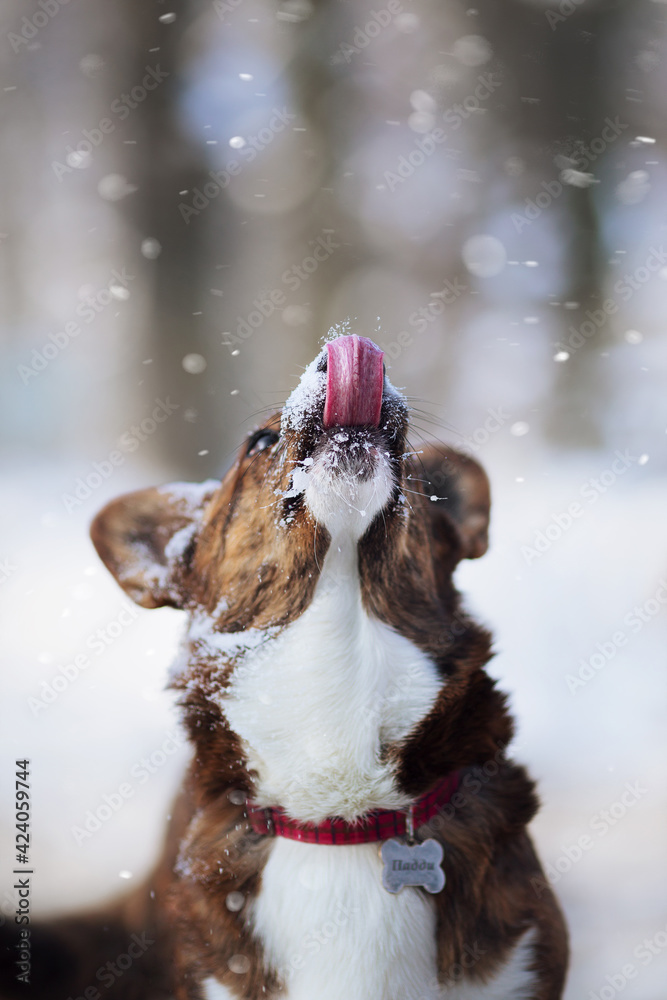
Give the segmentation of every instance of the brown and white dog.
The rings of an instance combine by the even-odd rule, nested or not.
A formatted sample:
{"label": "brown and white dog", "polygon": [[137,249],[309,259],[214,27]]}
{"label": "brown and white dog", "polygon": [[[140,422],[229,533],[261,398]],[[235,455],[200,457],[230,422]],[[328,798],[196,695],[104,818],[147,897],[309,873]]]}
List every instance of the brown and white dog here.
{"label": "brown and white dog", "polygon": [[[173,676],[194,754],[186,790],[175,814],[171,843],[148,904],[133,903],[134,923],[150,920],[164,941],[158,982],[136,996],[174,996],[183,1000],[559,1000],[568,959],[565,927],[525,829],[538,807],[531,779],[504,754],[513,733],[504,698],[483,669],[490,655],[490,635],[464,613],[451,577],[459,560],[485,554],[490,501],[487,477],[474,460],[438,445],[416,455],[407,449],[408,405],[386,376],[380,349],[364,337],[344,336],[328,341],[284,406],[245,442],[224,481],[150,489],[119,498],[98,514],[91,531],[96,550],[126,592],[143,607],[173,606],[189,612],[189,628]],[[445,887],[433,893],[416,883],[392,893],[383,886],[382,842],[410,834],[411,816],[416,844],[435,840],[444,850]]]}

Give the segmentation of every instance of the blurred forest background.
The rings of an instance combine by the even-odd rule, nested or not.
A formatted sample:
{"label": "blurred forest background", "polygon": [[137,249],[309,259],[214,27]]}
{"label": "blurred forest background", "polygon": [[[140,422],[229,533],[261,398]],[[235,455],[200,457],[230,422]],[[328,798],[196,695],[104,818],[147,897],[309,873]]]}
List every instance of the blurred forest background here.
{"label": "blurred forest background", "polygon": [[[176,730],[171,696],[162,690],[181,624],[176,611],[122,613],[127,602],[97,563],[86,526],[107,499],[128,489],[172,479],[202,479],[223,473],[245,431],[284,399],[332,325],[346,321],[385,348],[392,379],[414,402],[413,442],[439,436],[474,453],[490,472],[496,502],[491,554],[459,572],[472,608],[497,631],[499,653],[490,668],[510,694],[519,721],[516,753],[538,777],[545,805],[534,832],[572,926],[574,955],[568,1000],[608,991],[629,962],[638,972],[621,987],[628,1000],[664,1000],[667,975],[665,736],[667,337],[667,4],[653,0],[364,0],[4,0],[0,12],[0,490],[0,627],[3,638],[3,842],[11,846],[10,785],[15,757],[32,758],[37,909],[53,913],[111,894],[150,865],[186,755]],[[77,831],[130,773],[136,793],[87,837]],[[10,864],[2,874],[2,913],[12,913]],[[84,650],[90,665],[70,666]]]}

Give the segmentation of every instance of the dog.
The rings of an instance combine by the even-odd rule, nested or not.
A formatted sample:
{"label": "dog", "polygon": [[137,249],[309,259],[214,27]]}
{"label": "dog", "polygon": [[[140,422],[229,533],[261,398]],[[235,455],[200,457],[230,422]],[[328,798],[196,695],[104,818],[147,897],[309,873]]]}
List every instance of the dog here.
{"label": "dog", "polygon": [[208,1000],[556,1000],[562,996],[568,955],[566,926],[525,829],[538,808],[533,781],[505,752],[514,732],[504,696],[483,669],[491,656],[491,636],[465,613],[452,578],[459,561],[481,557],[488,547],[489,480],[477,462],[451,448],[433,445],[416,454],[408,446],[409,406],[387,377],[382,352],[369,338],[346,334],[329,339],[285,404],[245,441],[224,480],[140,490],[111,502],[95,519],[90,532],[98,554],[126,593],[145,609],[169,606],[188,612],[188,628],[171,677],[194,754],[162,860],[146,887],[108,913],[43,932],[52,955],[68,947],[81,998],[96,1000],[83,984],[99,987],[96,957],[73,959],[93,925],[108,951],[148,929],[152,946],[116,988],[119,996]]}

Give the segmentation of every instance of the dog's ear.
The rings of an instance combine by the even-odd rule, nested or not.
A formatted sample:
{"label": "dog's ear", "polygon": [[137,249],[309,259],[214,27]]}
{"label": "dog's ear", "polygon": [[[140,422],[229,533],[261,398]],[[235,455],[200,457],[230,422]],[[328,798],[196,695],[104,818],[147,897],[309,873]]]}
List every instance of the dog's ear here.
{"label": "dog's ear", "polygon": [[490,508],[490,490],[488,478],[482,468],[474,459],[451,448],[443,446],[429,445],[419,457],[421,461],[420,477],[428,480],[425,485],[428,495],[439,497],[430,505],[437,512],[444,512],[455,525],[463,546],[463,556],[471,559],[480,557],[487,551]]}
{"label": "dog's ear", "polygon": [[136,603],[146,608],[169,606],[181,608],[187,603],[181,585],[184,557],[199,528],[206,505],[221,484],[216,480],[200,484],[175,483],[161,488],[151,488],[124,495],[108,504],[96,517],[91,526],[91,538],[99,556],[120,585]]}

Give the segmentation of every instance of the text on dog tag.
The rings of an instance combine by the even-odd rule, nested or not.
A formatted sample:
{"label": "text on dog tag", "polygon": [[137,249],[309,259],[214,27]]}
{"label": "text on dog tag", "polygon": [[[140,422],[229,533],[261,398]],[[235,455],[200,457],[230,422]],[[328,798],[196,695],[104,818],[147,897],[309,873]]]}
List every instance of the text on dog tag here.
{"label": "text on dog tag", "polygon": [[441,866],[444,852],[441,844],[433,839],[428,839],[421,843],[411,845],[392,838],[382,845],[381,852],[383,863],[383,871],[382,880],[384,888],[391,893],[398,893],[404,886],[419,886],[431,893],[439,893],[445,885],[445,874]]}

